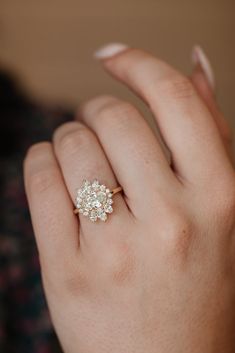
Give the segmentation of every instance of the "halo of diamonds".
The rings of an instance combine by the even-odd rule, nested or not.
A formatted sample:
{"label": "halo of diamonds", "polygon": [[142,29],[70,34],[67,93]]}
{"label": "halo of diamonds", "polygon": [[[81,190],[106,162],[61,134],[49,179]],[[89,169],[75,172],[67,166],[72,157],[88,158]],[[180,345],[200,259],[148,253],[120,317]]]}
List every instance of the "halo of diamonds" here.
{"label": "halo of diamonds", "polygon": [[95,180],[91,182],[85,179],[80,189],[78,190],[76,200],[76,208],[78,209],[79,213],[89,218],[91,221],[96,222],[97,220],[106,221],[109,213],[110,215],[113,211],[112,203],[113,205],[113,198],[112,200],[113,195],[111,191],[104,184],[100,184],[98,180]]}

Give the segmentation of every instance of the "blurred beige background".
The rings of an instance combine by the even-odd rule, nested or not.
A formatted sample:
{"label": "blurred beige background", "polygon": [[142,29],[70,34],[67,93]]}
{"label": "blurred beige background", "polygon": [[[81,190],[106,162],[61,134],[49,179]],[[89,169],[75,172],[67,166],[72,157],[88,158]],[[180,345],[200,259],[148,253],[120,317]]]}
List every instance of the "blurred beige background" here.
{"label": "blurred beige background", "polygon": [[209,56],[215,70],[218,88],[218,98],[223,109],[235,128],[235,123],[233,119],[235,111],[234,95],[235,89],[235,73],[234,69],[235,57],[235,0],[98,0],[19,0],[0,0],[0,66],[9,68],[18,75],[31,95],[46,102],[59,102],[74,106],[78,105],[80,101],[101,93],[111,93],[137,102],[128,91],[105,74],[98,63],[92,57],[93,50],[109,41],[125,42],[131,45],[144,48],[165,59],[186,73],[191,71],[190,54],[192,46],[196,43],[201,44]]}

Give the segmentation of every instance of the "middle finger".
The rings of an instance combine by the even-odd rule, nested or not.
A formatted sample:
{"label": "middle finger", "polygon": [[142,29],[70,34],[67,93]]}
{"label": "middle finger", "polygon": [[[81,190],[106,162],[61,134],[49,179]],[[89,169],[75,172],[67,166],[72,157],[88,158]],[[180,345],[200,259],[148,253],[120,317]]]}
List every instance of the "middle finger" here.
{"label": "middle finger", "polygon": [[[156,193],[159,199],[176,186],[180,184],[175,176],[156,137],[147,123],[135,107],[130,104],[113,97],[107,96],[101,96],[90,101],[81,106],[79,117],[95,132],[104,148],[117,177],[121,184],[124,188],[127,201],[130,208],[134,214],[140,210],[147,209],[151,202],[156,202],[155,197]],[[148,201],[149,205],[143,204],[143,193]]]}
{"label": "middle finger", "polygon": [[182,180],[190,181],[192,183],[207,185],[213,180],[215,173],[221,170],[231,169],[231,166],[214,120],[211,114],[191,83],[186,77],[164,62],[146,52],[137,49],[129,48],[112,57],[102,57],[105,68],[116,78],[126,84],[147,102],[154,114],[163,137],[172,155],[174,166]]}

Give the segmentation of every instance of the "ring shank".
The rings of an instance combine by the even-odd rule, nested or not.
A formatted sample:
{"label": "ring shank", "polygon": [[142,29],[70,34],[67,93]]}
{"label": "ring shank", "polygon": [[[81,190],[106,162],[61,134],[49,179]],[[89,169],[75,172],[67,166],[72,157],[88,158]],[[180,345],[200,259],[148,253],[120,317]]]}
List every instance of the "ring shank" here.
{"label": "ring shank", "polygon": [[123,190],[121,186],[119,187],[118,187],[114,189],[111,191],[112,195],[114,195],[122,191]]}

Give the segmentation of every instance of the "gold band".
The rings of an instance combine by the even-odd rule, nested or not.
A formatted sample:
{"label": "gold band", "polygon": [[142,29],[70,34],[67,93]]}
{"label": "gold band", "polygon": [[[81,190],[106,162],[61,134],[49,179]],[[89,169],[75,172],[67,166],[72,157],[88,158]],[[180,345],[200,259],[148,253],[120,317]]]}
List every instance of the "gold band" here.
{"label": "gold band", "polygon": [[121,186],[119,187],[118,187],[112,190],[111,193],[114,195],[120,192],[122,192],[122,190],[123,190]]}

